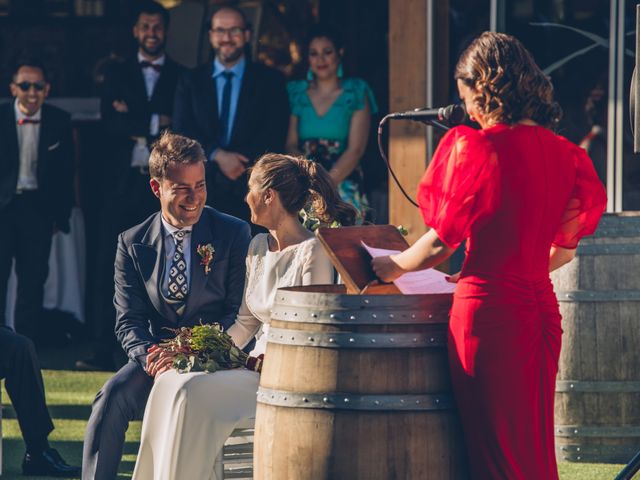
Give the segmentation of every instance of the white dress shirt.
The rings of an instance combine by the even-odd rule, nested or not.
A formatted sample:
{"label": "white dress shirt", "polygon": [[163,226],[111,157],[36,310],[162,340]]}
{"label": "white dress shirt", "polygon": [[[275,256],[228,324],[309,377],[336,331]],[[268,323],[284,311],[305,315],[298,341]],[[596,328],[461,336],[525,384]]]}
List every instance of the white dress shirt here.
{"label": "white dress shirt", "polygon": [[[165,255],[165,268],[162,283],[162,291],[164,295],[168,295],[169,272],[171,268],[176,247],[175,239],[173,234],[181,229],[177,228],[167,222],[161,215],[161,219],[163,227],[163,232]],[[188,288],[190,289],[191,283],[190,275],[191,265],[190,259],[191,257],[191,228],[182,230],[186,231],[183,240],[183,251],[186,264],[186,268],[185,275],[186,275]]]}
{"label": "white dress shirt", "polygon": [[37,172],[38,150],[40,131],[40,123],[35,124],[27,123],[19,125],[20,119],[41,120],[41,109],[30,117],[26,115],[19,109],[17,98],[14,103],[14,107],[16,119],[16,125],[19,153],[19,170],[17,186],[17,191],[30,190],[38,189]]}
{"label": "white dress shirt", "polygon": [[[154,92],[157,83],[161,73],[152,68],[142,68],[142,72],[144,77],[147,96],[147,99],[150,100]],[[159,133],[159,115],[154,113],[151,116],[149,131],[150,135],[154,136]],[[166,56],[163,55],[155,60],[148,62],[154,65],[164,66]],[[138,62],[149,61],[138,51]]]}

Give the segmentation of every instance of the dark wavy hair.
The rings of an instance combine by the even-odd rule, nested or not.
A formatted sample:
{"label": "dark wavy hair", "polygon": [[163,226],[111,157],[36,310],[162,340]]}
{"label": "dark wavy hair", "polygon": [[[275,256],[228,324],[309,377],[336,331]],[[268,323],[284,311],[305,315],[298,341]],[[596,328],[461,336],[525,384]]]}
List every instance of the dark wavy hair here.
{"label": "dark wavy hair", "polygon": [[514,37],[503,33],[484,32],[472,42],[461,55],[456,66],[454,77],[478,93],[472,100],[486,118],[489,124],[504,123],[513,124],[523,119],[530,119],[546,127],[554,127],[562,118],[562,109],[553,99],[553,87],[549,77],[544,74],[526,48]]}
{"label": "dark wavy hair", "polygon": [[330,223],[335,219],[343,226],[354,225],[357,214],[355,208],[341,199],[335,185],[326,170],[320,165],[313,161],[303,158],[283,154],[269,153],[262,156],[251,169],[251,177],[262,190],[270,188],[278,192],[282,205],[289,214],[296,214],[304,207],[310,204],[314,212],[323,223]]}

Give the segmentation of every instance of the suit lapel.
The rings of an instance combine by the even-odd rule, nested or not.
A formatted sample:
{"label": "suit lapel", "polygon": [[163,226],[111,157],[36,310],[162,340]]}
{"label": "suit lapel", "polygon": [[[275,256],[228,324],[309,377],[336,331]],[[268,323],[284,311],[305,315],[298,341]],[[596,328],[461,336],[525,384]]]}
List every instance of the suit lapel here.
{"label": "suit lapel", "polygon": [[219,116],[216,81],[212,78],[211,71],[211,64],[208,64],[202,67],[201,74],[198,79],[199,87],[196,91],[200,91],[202,100],[199,106],[208,123],[208,131],[217,132],[219,127]]}
{"label": "suit lapel", "polygon": [[205,268],[201,263],[201,257],[197,251],[198,245],[212,245],[215,250],[217,240],[210,217],[206,209],[202,214],[199,222],[194,225],[192,234],[191,243],[190,276],[191,283],[189,293],[183,318],[188,318],[192,311],[197,311],[203,300],[203,294],[207,283],[208,277],[212,272],[205,274]]}
{"label": "suit lapel", "polygon": [[48,153],[47,149],[50,144],[49,139],[53,126],[47,106],[43,104],[41,115],[40,131],[39,132],[37,161],[36,165],[37,169],[37,175],[38,185],[42,185],[47,182],[44,177],[46,172],[45,165],[48,160]]}
{"label": "suit lapel", "polygon": [[15,191],[19,169],[19,153],[17,125],[13,101],[11,103],[7,105],[6,113],[3,119],[3,125],[6,127],[4,131],[8,132],[7,139],[7,155],[9,168],[8,173],[14,175],[16,179],[16,183],[12,186]]}
{"label": "suit lapel", "polygon": [[239,140],[235,138],[239,132],[246,131],[243,127],[250,115],[251,92],[255,91],[254,84],[253,65],[247,60],[240,90],[235,117],[229,141],[230,144],[236,144]]}
{"label": "suit lapel", "polygon": [[162,283],[165,267],[165,256],[163,232],[160,214],[158,213],[141,243],[134,244],[133,248],[136,254],[139,270],[143,278],[148,295],[152,303],[158,312],[165,318],[174,323],[177,323],[178,319],[176,312],[168,304],[161,293]]}
{"label": "suit lapel", "polygon": [[[129,78],[133,78],[132,87],[134,97],[142,99],[146,102],[148,98],[147,94],[145,81],[143,73],[136,59],[131,61],[129,65],[130,70],[130,74]],[[156,89],[157,91],[157,84]]]}

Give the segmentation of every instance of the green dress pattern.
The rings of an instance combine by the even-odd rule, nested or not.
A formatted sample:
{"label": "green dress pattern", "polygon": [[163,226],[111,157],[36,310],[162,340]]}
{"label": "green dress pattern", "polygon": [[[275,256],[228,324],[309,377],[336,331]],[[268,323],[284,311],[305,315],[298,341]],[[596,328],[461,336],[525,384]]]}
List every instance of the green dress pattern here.
{"label": "green dress pattern", "polygon": [[[373,93],[368,85],[364,80],[357,78],[347,78],[342,80],[342,92],[323,116],[318,115],[308,95],[309,82],[305,80],[289,82],[287,86],[288,90],[291,113],[298,118],[298,128],[299,148],[306,157],[319,163],[329,171],[348,146],[349,131],[352,117],[355,111],[364,109],[367,102],[372,115],[376,113],[378,109]],[[364,216],[368,205],[363,189],[363,171],[359,164],[350,175],[338,187],[341,198],[351,204]]]}

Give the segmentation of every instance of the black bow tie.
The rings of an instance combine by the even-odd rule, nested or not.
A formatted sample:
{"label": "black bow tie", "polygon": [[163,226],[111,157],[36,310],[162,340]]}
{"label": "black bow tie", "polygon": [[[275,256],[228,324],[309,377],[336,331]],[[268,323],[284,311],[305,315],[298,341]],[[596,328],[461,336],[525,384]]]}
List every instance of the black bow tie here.
{"label": "black bow tie", "polygon": [[153,68],[156,72],[160,72],[162,69],[162,65],[158,64],[154,64],[148,61],[143,61],[139,62],[139,64],[142,69],[149,68]]}

